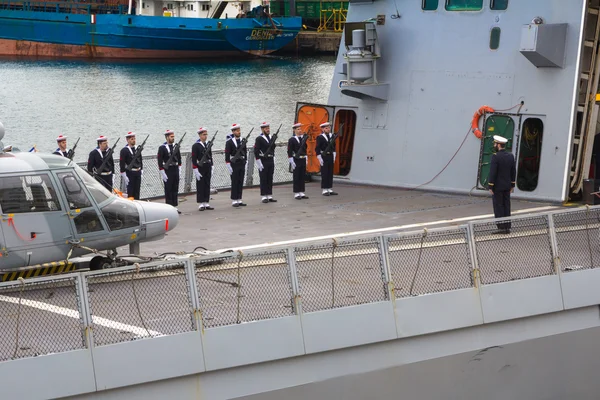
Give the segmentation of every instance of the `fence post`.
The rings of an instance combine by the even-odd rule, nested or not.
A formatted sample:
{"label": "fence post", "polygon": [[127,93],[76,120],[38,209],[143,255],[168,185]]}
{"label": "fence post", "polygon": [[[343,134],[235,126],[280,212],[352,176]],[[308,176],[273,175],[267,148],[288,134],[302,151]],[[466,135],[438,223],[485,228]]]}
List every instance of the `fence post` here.
{"label": "fence post", "polygon": [[388,239],[383,233],[378,236],[379,246],[379,252],[381,263],[382,273],[382,277],[384,282],[385,288],[385,298],[395,303],[395,288],[391,272],[389,261],[389,244]]}
{"label": "fence post", "polygon": [[92,349],[94,347],[93,326],[93,319],[91,314],[91,310],[89,302],[89,293],[87,285],[87,275],[84,273],[79,273],[77,279],[76,278],[77,291],[80,297],[80,311],[83,324],[84,330],[83,334],[88,348]]}
{"label": "fence post", "polygon": [[553,215],[552,213],[548,213],[547,216],[548,227],[550,238],[551,248],[554,268],[555,270],[555,274],[561,274],[560,259],[558,253],[558,247]]}
{"label": "fence post", "polygon": [[466,226],[467,232],[467,240],[469,251],[470,256],[472,261],[472,272],[471,277],[472,283],[475,288],[479,288],[481,283],[480,276],[480,272],[478,262],[477,254],[475,237],[473,227],[473,221],[469,221]]}
{"label": "fence post", "polygon": [[292,303],[296,315],[301,315],[302,311],[301,297],[300,292],[299,286],[298,275],[296,265],[295,252],[295,248],[292,246],[287,248],[287,255],[289,271],[291,280],[293,297],[292,299]]}
{"label": "fence post", "polygon": [[189,258],[185,262],[185,267],[184,265],[188,286],[188,294],[190,297],[190,303],[192,307],[192,315],[193,325],[196,330],[203,333],[202,311],[200,305],[198,289],[195,273],[195,262],[194,258]]}
{"label": "fence post", "polygon": [[191,153],[187,153],[185,157],[185,166],[186,164],[185,170],[184,177],[185,175],[184,182],[184,193],[191,193],[192,191],[191,187],[192,185],[193,177],[192,164],[192,160]]}

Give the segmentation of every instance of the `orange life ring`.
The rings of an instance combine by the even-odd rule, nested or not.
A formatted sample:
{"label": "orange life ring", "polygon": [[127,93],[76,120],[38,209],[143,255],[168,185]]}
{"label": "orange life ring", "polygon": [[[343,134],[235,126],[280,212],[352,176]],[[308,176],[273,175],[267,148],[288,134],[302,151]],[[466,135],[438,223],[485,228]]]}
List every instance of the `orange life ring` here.
{"label": "orange life ring", "polygon": [[471,126],[473,134],[479,139],[481,139],[483,135],[481,131],[478,127],[479,119],[484,113],[493,113],[494,109],[488,106],[483,105],[485,106],[480,107],[474,114],[472,120]]}

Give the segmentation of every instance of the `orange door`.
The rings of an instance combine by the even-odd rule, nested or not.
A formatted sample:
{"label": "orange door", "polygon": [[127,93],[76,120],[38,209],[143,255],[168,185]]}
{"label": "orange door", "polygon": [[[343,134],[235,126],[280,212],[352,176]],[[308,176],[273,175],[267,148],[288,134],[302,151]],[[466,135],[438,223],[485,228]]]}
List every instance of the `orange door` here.
{"label": "orange door", "polygon": [[308,136],[307,143],[307,173],[320,173],[320,164],[315,154],[316,138],[321,133],[320,124],[328,121],[332,123],[331,119],[334,114],[334,108],[327,106],[313,104],[297,103],[296,121],[305,125],[303,129]]}

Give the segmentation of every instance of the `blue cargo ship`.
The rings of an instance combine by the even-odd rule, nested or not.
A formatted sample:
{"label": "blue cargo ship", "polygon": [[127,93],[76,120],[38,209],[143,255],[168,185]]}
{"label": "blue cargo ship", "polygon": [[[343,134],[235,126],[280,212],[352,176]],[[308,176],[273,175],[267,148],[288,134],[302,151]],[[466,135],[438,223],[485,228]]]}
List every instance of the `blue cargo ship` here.
{"label": "blue cargo ship", "polygon": [[135,6],[115,3],[39,2],[0,0],[0,56],[12,56],[66,58],[151,59],[192,59],[249,55],[262,56],[276,51],[295,39],[302,26],[301,17],[273,17],[263,9],[256,13],[250,13],[241,18],[224,19],[143,15],[136,15]]}

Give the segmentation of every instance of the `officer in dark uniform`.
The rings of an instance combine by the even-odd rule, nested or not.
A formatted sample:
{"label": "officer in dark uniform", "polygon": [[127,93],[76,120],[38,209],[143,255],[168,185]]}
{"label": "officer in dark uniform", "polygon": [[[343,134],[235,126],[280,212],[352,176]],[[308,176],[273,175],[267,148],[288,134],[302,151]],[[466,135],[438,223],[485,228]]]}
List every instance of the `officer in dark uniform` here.
{"label": "officer in dark uniform", "polygon": [[[128,197],[132,197],[138,201],[140,197],[141,180],[143,173],[143,162],[141,157],[136,161],[135,165],[131,165],[135,154],[137,150],[136,145],[136,134],[129,131],[125,137],[127,141],[127,145],[122,148],[120,152],[120,173],[127,192]],[[127,166],[130,166],[130,170],[127,172]]]}
{"label": "officer in dark uniform", "polygon": [[[492,156],[488,181],[488,187],[493,197],[493,205],[494,213],[496,218],[508,217],[511,215],[510,200],[510,194],[514,191],[516,175],[516,168],[514,156],[512,154],[505,151],[505,146],[508,141],[505,137],[493,135],[495,152]],[[496,233],[510,233],[511,225],[510,221],[497,224],[498,230]]]}
{"label": "officer in dark uniform", "polygon": [[[212,150],[207,148],[207,140],[208,134],[207,129],[201,127],[198,131],[199,138],[192,147],[192,156],[193,172],[196,179],[197,198],[197,202],[199,205],[199,211],[210,210],[214,210],[214,208],[209,205],[212,171],[213,169]],[[207,151],[208,153],[201,166],[200,163]]]}
{"label": "officer in dark uniform", "polygon": [[[107,138],[101,135],[97,140],[98,147],[93,150],[89,153],[87,167],[87,171],[93,176],[107,189],[112,192],[114,180],[114,161],[112,154],[108,154],[108,145]],[[108,159],[104,167],[100,170],[102,164],[108,155]]]}
{"label": "officer in dark uniform", "polygon": [[61,156],[66,157],[68,157],[67,141],[67,137],[62,135],[59,135],[56,139],[58,146],[58,147],[52,154]]}
{"label": "officer in dark uniform", "polygon": [[275,147],[271,145],[272,138],[270,136],[270,124],[264,121],[260,126],[262,134],[256,138],[254,148],[254,155],[259,172],[260,184],[260,188],[262,199],[262,203],[275,202],[278,200],[273,199],[272,194],[274,169],[274,151]]}
{"label": "officer in dark uniform", "polygon": [[321,166],[321,182],[322,194],[325,196],[337,195],[338,193],[332,191],[333,181],[333,171],[336,155],[335,148],[331,151],[325,153],[328,144],[332,138],[330,122],[326,122],[321,124],[322,134],[317,137],[315,151]]}
{"label": "officer in dark uniform", "polygon": [[[165,134],[166,141],[159,147],[157,157],[159,172],[164,183],[165,199],[166,204],[169,204],[177,208],[178,204],[178,194],[179,184],[182,162],[181,156],[178,146],[176,149],[174,143],[175,140],[173,131],[167,130]],[[173,154],[171,165],[166,165],[172,154]],[[180,215],[182,213],[178,210],[177,210]]]}
{"label": "officer in dark uniform", "polygon": [[240,158],[234,161],[233,159],[242,145],[242,142],[240,138],[241,132],[241,126],[238,124],[233,124],[231,128],[233,136],[226,142],[225,149],[225,159],[228,170],[231,176],[231,194],[232,206],[235,207],[246,206],[246,204],[242,202],[242,196],[247,158],[247,150],[245,147],[240,150]]}
{"label": "officer in dark uniform", "polygon": [[300,200],[309,198],[304,194],[305,186],[306,161],[307,145],[305,135],[301,129],[302,123],[297,123],[292,126],[293,130],[293,136],[288,141],[287,153],[289,162],[293,172],[293,190],[295,199]]}

